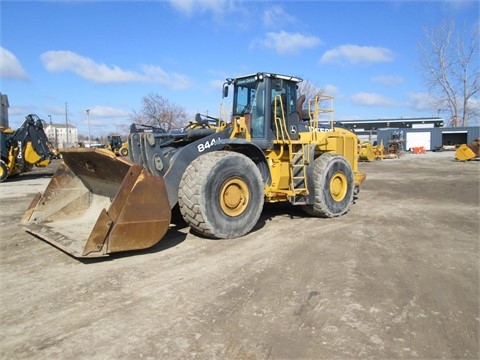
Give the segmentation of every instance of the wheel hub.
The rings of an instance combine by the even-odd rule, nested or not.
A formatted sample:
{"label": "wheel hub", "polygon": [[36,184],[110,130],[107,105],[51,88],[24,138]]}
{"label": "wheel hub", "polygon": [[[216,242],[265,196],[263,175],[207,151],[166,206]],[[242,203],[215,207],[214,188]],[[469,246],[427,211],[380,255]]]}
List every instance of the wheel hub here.
{"label": "wheel hub", "polygon": [[242,178],[233,178],[226,181],[223,185],[220,192],[220,205],[222,210],[226,215],[231,216],[238,216],[242,214],[245,210],[248,204],[249,200],[249,190],[247,185]]}
{"label": "wheel hub", "polygon": [[346,176],[342,173],[335,173],[332,177],[330,183],[330,193],[332,197],[335,201],[342,201],[345,197],[347,193],[348,188],[348,184]]}

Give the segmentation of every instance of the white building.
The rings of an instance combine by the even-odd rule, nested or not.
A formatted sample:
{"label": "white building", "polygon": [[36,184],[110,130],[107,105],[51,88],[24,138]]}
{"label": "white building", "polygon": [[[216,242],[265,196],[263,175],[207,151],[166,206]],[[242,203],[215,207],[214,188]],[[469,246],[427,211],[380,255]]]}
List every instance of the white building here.
{"label": "white building", "polygon": [[69,124],[67,129],[67,124],[47,124],[44,129],[48,139],[55,149],[69,148],[78,146],[78,131],[76,127]]}

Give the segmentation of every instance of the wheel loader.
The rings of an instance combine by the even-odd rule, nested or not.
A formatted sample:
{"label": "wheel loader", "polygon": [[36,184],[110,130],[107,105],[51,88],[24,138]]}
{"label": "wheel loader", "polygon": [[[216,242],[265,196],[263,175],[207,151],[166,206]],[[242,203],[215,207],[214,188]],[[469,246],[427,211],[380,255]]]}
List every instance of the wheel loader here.
{"label": "wheel loader", "polygon": [[23,124],[16,130],[8,128],[0,130],[0,146],[1,150],[0,169],[0,183],[9,177],[23,173],[31,170],[33,166],[42,167],[48,166],[55,155],[51,150],[48,140],[43,128],[43,121],[36,114],[28,114]]}
{"label": "wheel loader", "polygon": [[309,216],[329,218],[345,215],[366,176],[358,171],[357,135],[333,121],[333,98],[321,94],[307,103],[307,117],[303,116],[305,96],[296,96],[301,78],[269,73],[258,73],[226,80],[223,89],[223,97],[233,90],[232,113],[230,121],[219,119],[214,126],[189,126],[181,132],[148,133],[131,133],[128,139],[129,159],[98,149],[69,149],[62,152],[63,160],[43,194],[37,194],[21,221],[27,231],[77,258],[107,256],[116,252],[143,249],[153,246],[163,238],[170,226],[172,210],[177,207],[193,233],[209,238],[227,239],[240,237],[250,232],[258,221],[265,203],[289,203],[301,207]]}
{"label": "wheel loader", "polygon": [[120,156],[128,156],[128,144],[127,142],[123,142],[121,136],[119,135],[112,135],[108,136],[108,143],[106,144],[106,148],[113,152],[115,155]]}

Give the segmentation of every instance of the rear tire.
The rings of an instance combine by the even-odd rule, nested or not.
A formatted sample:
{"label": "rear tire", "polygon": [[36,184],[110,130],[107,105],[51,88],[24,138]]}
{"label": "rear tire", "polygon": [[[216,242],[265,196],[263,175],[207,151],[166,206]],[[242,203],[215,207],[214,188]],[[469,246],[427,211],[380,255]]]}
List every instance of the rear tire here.
{"label": "rear tire", "polygon": [[121,156],[125,157],[128,156],[128,149],[123,147],[119,149],[121,150],[119,151]]}
{"label": "rear tire", "polygon": [[354,189],[354,176],[350,165],[344,157],[329,153],[324,153],[315,160],[313,173],[314,179],[314,188],[315,200],[313,204],[302,206],[303,210],[310,215],[318,217],[324,217],[328,218],[340,216],[348,212],[350,206],[353,201]]}
{"label": "rear tire", "polygon": [[260,171],[251,159],[242,154],[231,152],[218,151],[205,154],[194,160],[186,169],[179,186],[179,206],[183,217],[190,226],[194,232],[210,238],[233,238],[240,237],[248,233],[256,224],[263,210],[264,198],[264,187]]}
{"label": "rear tire", "polygon": [[0,182],[2,182],[6,179],[7,179],[9,171],[8,168],[7,164],[2,160],[0,160]]}

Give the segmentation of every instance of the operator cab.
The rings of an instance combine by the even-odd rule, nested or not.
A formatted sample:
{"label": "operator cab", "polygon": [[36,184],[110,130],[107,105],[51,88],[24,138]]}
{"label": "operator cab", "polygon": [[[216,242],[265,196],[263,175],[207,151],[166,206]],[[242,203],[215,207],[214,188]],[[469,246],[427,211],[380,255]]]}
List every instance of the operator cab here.
{"label": "operator cab", "polygon": [[233,118],[238,117],[244,117],[249,128],[253,143],[263,149],[273,149],[274,141],[282,137],[281,133],[288,133],[288,137],[293,140],[298,139],[299,127],[304,126],[301,122],[301,103],[297,103],[297,88],[302,79],[294,77],[267,73],[258,73],[233,79],[228,79],[224,86],[224,97],[228,96],[228,85],[233,84],[233,107],[232,114]]}

